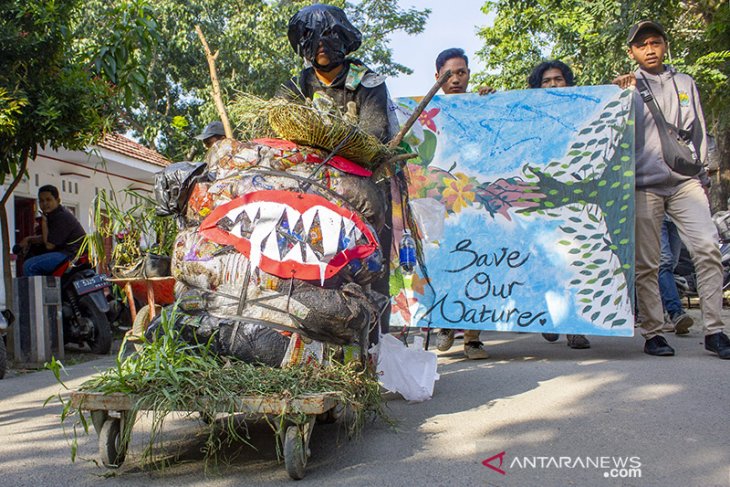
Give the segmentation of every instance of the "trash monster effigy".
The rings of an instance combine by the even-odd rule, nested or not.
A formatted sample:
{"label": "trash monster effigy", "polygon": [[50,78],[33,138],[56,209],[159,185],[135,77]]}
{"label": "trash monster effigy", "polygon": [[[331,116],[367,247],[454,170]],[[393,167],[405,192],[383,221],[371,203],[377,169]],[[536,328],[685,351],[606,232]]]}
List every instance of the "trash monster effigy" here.
{"label": "trash monster effigy", "polygon": [[[167,192],[172,203],[160,206],[176,208],[180,227],[172,258],[172,273],[176,280],[176,296],[184,316],[175,324],[193,329],[191,338],[209,340],[215,330],[214,349],[222,355],[231,355],[249,362],[280,366],[322,359],[324,343],[343,345],[358,342],[378,320],[387,298],[365,287],[386,270],[376,233],[384,226],[384,198],[379,189],[370,179],[370,171],[342,157],[328,157],[328,152],[278,139],[257,139],[248,143],[224,138],[213,145],[206,156],[207,174],[202,176],[198,165],[189,165],[189,172],[197,177],[184,179],[173,165],[158,176],[157,186],[164,186],[171,181],[188,181],[190,187]],[[173,204],[183,191],[188,193],[187,205]]]}

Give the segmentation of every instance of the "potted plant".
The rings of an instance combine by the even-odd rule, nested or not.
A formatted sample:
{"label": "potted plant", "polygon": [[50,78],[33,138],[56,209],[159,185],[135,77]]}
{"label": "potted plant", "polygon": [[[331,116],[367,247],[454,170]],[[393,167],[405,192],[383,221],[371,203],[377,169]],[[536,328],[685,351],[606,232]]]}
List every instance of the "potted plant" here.
{"label": "potted plant", "polygon": [[[91,211],[95,231],[86,235],[80,253],[88,252],[90,259],[94,265],[107,262],[114,277],[162,277],[170,274],[170,257],[177,232],[177,225],[173,218],[157,216],[155,209],[155,200],[134,189],[123,189],[119,194],[109,193],[102,188],[95,198]],[[109,239],[113,240],[111,254],[107,255]]]}

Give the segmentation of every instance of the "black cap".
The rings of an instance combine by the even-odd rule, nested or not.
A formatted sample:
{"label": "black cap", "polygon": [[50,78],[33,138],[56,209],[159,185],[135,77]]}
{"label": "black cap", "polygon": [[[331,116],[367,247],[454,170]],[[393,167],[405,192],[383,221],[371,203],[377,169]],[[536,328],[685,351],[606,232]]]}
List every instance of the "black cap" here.
{"label": "black cap", "polygon": [[631,44],[642,30],[649,29],[657,31],[666,41],[667,37],[663,27],[659,23],[651,21],[645,20],[637,23],[630,28],[627,38],[627,44]]}
{"label": "black cap", "polygon": [[208,124],[205,128],[202,133],[194,137],[195,139],[200,140],[204,140],[210,137],[217,135],[226,136],[225,131],[223,125],[221,121],[215,121]]}

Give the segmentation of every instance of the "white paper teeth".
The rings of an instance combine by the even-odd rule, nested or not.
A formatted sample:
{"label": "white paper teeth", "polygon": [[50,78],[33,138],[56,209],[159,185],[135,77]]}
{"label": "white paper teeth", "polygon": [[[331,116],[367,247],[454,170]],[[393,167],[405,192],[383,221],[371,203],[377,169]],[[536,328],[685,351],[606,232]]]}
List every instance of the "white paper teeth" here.
{"label": "white paper teeth", "polygon": [[296,243],[289,251],[281,260],[283,261],[292,260],[300,263],[304,263],[302,252],[302,248],[300,243]]}
{"label": "white paper teeth", "polygon": [[[351,242],[354,240],[353,235],[355,228],[355,222],[352,220],[348,218],[343,218],[344,230],[345,235],[349,238]],[[350,246],[352,245],[348,245],[348,249]]]}
{"label": "white paper teeth", "polygon": [[312,264],[316,264],[320,262],[319,259],[316,254],[313,250],[308,244],[306,247],[305,245],[305,263]]}
{"label": "white paper teeth", "polygon": [[337,253],[339,243],[339,239],[342,217],[332,212],[320,212],[320,221],[323,239],[323,244],[324,254],[328,260]]}
{"label": "white paper teeth", "polygon": [[265,245],[263,251],[263,255],[267,257],[278,261],[280,260],[280,256],[277,239],[275,232],[271,232],[266,240]]}
{"label": "white paper teeth", "polygon": [[301,216],[305,234],[309,234],[313,222],[319,210],[315,208],[316,209],[311,209],[307,211]]}
{"label": "white paper teeth", "polygon": [[[251,263],[257,267],[262,255],[277,261],[291,261],[320,265],[320,278],[325,279],[325,269],[330,259],[339,252],[355,247],[358,241],[362,239],[363,233],[356,225],[355,221],[325,207],[317,206],[307,209],[303,214],[283,203],[273,202],[253,202],[228,212],[226,216],[233,221],[239,220],[229,232],[239,238],[249,237],[251,245]],[[280,250],[278,241],[284,220],[288,225],[288,231],[294,235],[294,230],[301,240],[288,250]],[[318,220],[322,238],[322,255],[311,246],[308,240],[316,219]],[[248,219],[251,225],[244,225]],[[243,218],[243,213],[248,218]]]}

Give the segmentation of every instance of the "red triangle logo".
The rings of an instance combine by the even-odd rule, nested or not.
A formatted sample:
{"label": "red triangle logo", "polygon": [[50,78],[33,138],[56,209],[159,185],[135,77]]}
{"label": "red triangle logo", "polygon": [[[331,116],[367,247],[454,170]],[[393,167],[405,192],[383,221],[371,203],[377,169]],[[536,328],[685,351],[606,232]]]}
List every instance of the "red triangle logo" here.
{"label": "red triangle logo", "polygon": [[[506,471],[503,470],[499,467],[502,467],[504,458],[506,451],[501,451],[503,452],[486,459],[481,463],[485,466],[503,475],[506,475]],[[495,460],[495,459],[499,459],[499,465],[497,466],[492,465],[491,462]]]}

